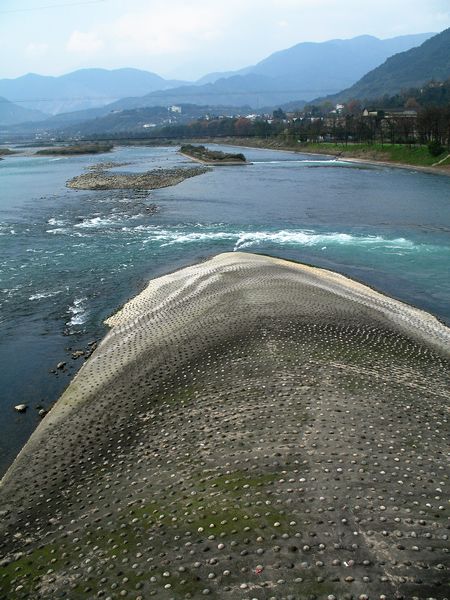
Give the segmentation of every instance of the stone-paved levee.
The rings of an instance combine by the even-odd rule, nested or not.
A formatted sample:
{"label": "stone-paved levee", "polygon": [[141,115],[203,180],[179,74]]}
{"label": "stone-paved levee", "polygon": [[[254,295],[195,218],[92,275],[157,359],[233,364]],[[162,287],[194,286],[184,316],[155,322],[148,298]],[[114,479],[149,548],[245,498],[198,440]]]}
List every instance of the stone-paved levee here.
{"label": "stone-paved levee", "polygon": [[448,438],[449,330],[431,316],[334,273],[262,256],[233,252],[158,279],[108,321],[112,329],[40,425],[2,481],[0,492],[0,599],[195,599],[203,597],[246,600],[380,599],[450,599],[448,547],[448,471],[445,464]]}

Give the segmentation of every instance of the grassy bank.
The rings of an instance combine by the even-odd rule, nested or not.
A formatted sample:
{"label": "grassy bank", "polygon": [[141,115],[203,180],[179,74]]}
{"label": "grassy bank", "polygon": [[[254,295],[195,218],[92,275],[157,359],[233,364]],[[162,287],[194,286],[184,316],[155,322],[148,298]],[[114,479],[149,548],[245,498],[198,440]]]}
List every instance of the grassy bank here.
{"label": "grassy bank", "polygon": [[[282,150],[338,156],[344,158],[349,158],[402,165],[408,165],[430,169],[439,172],[450,173],[450,152],[446,151],[437,157],[432,156],[426,146],[413,146],[397,144],[360,144],[318,143],[301,143],[280,138],[228,138],[228,139],[215,140],[220,143],[229,143],[234,145],[264,148],[270,148]],[[435,164],[443,160],[441,164]]]}
{"label": "grassy bank", "polygon": [[421,166],[431,167],[432,166],[447,156],[447,160],[441,164],[450,167],[450,152],[445,152],[439,156],[432,156],[426,146],[412,146],[397,144],[370,144],[349,144],[351,145],[328,143],[308,144],[297,144],[296,149],[304,149],[304,151],[331,154],[353,158],[359,158],[384,162],[391,162]]}

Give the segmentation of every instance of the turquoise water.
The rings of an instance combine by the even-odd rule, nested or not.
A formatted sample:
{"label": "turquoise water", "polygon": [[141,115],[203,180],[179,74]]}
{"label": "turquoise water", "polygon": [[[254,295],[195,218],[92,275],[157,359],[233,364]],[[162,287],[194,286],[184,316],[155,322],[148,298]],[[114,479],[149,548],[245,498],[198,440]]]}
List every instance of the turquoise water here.
{"label": "turquoise water", "polygon": [[[174,148],[125,148],[106,155],[62,158],[21,156],[0,160],[0,379],[2,419],[0,423],[0,469],[9,463],[38,422],[36,405],[47,407],[57,398],[81,363],[70,358],[71,350],[84,349],[89,342],[104,335],[103,319],[141,289],[149,279],[220,252],[237,250],[265,253],[322,266],[350,275],[384,292],[429,311],[450,323],[450,178],[404,170],[363,166],[317,157],[265,150],[245,150],[253,165],[217,168],[172,188],[147,193],[119,192],[83,192],[65,189],[66,180],[82,172],[84,167],[106,160],[132,163],[117,170],[139,171],[161,166],[192,166],[191,162],[177,154]],[[57,375],[49,373],[59,361],[67,361],[68,371]],[[22,401],[30,407],[25,415],[19,415],[11,408]],[[148,209],[155,203],[159,208],[155,215]]]}

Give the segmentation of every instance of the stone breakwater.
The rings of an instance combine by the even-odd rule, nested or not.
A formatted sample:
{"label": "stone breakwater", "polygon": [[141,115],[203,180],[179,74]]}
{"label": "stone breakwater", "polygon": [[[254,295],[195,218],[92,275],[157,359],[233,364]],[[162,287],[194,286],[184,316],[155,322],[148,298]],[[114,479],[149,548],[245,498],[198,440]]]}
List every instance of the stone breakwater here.
{"label": "stone breakwater", "polygon": [[0,597],[11,599],[71,598],[194,599],[200,598],[321,600],[428,599],[448,598],[448,474],[444,460],[448,434],[447,415],[450,331],[431,316],[334,273],[267,257],[233,252],[154,280],[107,322],[112,328],[49,414],[43,420],[2,481],[0,489]]}
{"label": "stone breakwater", "polygon": [[200,175],[208,171],[206,167],[196,167],[194,168],[186,168],[158,169],[151,171],[140,173],[115,173],[107,172],[107,168],[92,169],[88,172],[75,177],[70,180],[66,183],[67,187],[74,189],[87,190],[103,190],[122,189],[149,190],[162,188],[176,185],[188,178]]}

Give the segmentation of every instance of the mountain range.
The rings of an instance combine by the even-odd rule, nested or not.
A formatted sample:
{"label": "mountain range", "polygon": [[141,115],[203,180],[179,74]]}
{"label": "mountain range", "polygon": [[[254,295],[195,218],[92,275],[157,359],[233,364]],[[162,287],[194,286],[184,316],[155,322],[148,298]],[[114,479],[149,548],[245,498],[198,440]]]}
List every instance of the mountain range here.
{"label": "mountain range", "polygon": [[151,106],[177,104],[218,105],[251,106],[257,109],[263,106],[274,105],[296,99],[307,101],[319,96],[333,94],[347,87],[394,54],[411,48],[430,38],[432,34],[426,33],[381,40],[371,36],[361,36],[348,40],[335,40],[319,43],[301,43],[282,51],[273,54],[255,65],[233,72],[211,74],[194,83],[151,92],[141,97],[127,97],[107,106],[111,110],[126,110]]}
{"label": "mountain range", "polygon": [[[108,71],[101,69],[85,69],[59,77],[48,77],[29,75],[13,80],[0,80],[0,94],[7,98],[20,97],[22,109],[29,108],[37,100],[47,100],[46,110],[58,111],[84,102],[83,109],[55,115],[44,121],[39,113],[40,128],[48,130],[62,130],[67,126],[107,116],[120,112],[155,106],[169,106],[173,104],[247,106],[255,108],[282,105],[294,100],[299,105],[317,98],[376,97],[408,86],[413,87],[434,77],[444,79],[450,76],[450,29],[436,35],[427,33],[380,40],[371,36],[361,36],[348,40],[333,40],[321,43],[302,43],[274,54],[254,65],[234,72],[212,73],[191,84],[164,79],[153,73],[131,69]],[[9,123],[0,112],[0,124],[4,125]],[[111,97],[120,97],[116,101],[105,104]],[[97,103],[96,108],[90,108],[88,103]],[[30,115],[24,115],[24,120],[32,119]]]}
{"label": "mountain range", "polygon": [[46,76],[31,73],[14,79],[0,79],[0,95],[13,102],[19,100],[23,107],[41,111],[46,113],[53,114],[93,108],[109,104],[127,95],[141,96],[156,90],[163,90],[182,85],[183,82],[176,80],[167,80],[154,73],[132,68],[123,68],[114,70],[98,69],[82,69],[58,77]]}
{"label": "mountain range", "polygon": [[255,65],[233,72],[208,74],[197,83],[214,83],[220,79],[236,76],[245,76],[250,74],[269,77],[289,91],[293,89],[302,91],[302,98],[309,100],[331,89],[341,89],[347,85],[343,82],[355,82],[369,71],[382,63],[390,56],[417,46],[434,35],[431,33],[401,36],[382,40],[369,35],[363,35],[347,40],[336,39],[320,43],[304,42],[272,54]]}

